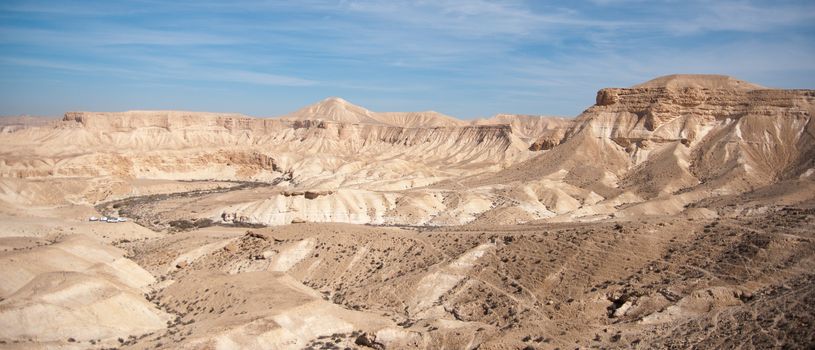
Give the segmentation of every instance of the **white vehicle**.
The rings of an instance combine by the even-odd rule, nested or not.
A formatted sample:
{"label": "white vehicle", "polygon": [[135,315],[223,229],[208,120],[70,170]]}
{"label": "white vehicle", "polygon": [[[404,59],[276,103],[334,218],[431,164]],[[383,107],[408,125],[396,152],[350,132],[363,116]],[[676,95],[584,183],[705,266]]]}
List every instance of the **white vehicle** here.
{"label": "white vehicle", "polygon": [[117,220],[120,222],[126,222],[128,221],[127,218],[121,218],[121,217]]}
{"label": "white vehicle", "polygon": [[112,218],[108,218],[107,222],[110,223],[118,223],[118,218],[114,217],[110,217]]}
{"label": "white vehicle", "polygon": [[102,216],[99,220],[100,221],[108,221],[108,218],[106,216]]}
{"label": "white vehicle", "polygon": [[100,219],[94,216],[91,216],[89,219],[89,221],[97,221]]}

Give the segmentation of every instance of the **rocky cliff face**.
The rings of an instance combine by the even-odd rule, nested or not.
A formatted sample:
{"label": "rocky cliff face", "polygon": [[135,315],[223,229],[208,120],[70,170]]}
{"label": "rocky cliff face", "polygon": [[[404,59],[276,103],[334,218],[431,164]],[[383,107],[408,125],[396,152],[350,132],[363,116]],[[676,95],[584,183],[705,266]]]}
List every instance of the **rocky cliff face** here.
{"label": "rocky cliff face", "polygon": [[130,131],[143,128],[158,128],[170,131],[187,129],[204,130],[220,129],[232,131],[243,130],[262,130],[266,127],[278,126],[280,122],[273,119],[259,119],[237,114],[224,114],[200,112],[172,111],[130,111],[126,112],[67,112],[62,119],[65,122],[77,122],[81,127],[94,131]]}
{"label": "rocky cliff face", "polygon": [[530,145],[529,150],[533,151],[548,150],[561,143],[564,139],[566,134],[571,127],[573,120],[559,117],[537,116],[504,114],[500,114],[488,119],[474,121],[473,124],[478,125],[507,125],[511,127],[514,134]]}
{"label": "rocky cliff face", "polygon": [[[136,111],[115,113],[68,112],[57,129],[93,135],[104,134],[108,136],[132,136],[100,138],[94,142],[87,138],[74,140],[74,144],[82,146],[93,146],[98,143],[113,146],[172,148],[174,144],[181,147],[214,146],[224,146],[223,141],[233,144],[255,145],[294,141],[295,139],[320,138],[324,140],[343,141],[350,140],[360,143],[384,142],[407,146],[443,140],[455,143],[484,142],[503,147],[500,151],[504,151],[514,141],[513,128],[508,124],[471,125],[464,124],[447,127],[432,126],[424,127],[406,127],[375,123],[342,122],[319,119],[264,119],[235,115],[188,112],[158,111]],[[210,137],[197,139],[197,135],[205,135]],[[56,141],[71,143],[61,139]],[[156,133],[162,137],[156,138]]]}
{"label": "rocky cliff face", "polygon": [[[682,206],[713,195],[740,193],[786,180],[810,178],[814,170],[815,126],[811,118],[815,112],[815,90],[774,90],[722,76],[668,76],[630,88],[611,88],[598,91],[596,104],[577,117],[560,145],[550,142],[538,142],[540,149],[551,148],[549,152],[486,178],[475,178],[466,183],[472,186],[511,181],[528,182],[532,179],[557,179],[567,184],[592,191],[602,196],[609,205],[603,210],[584,208],[582,216],[600,212],[613,213],[624,207],[648,211],[657,207],[666,212],[682,211]],[[660,199],[666,200],[648,208],[634,204]]]}
{"label": "rocky cliff face", "polygon": [[[795,177],[813,166],[811,153],[815,144],[813,138],[815,127],[811,121],[815,106],[815,90],[757,90],[730,88],[707,89],[690,86],[679,86],[674,88],[656,87],[625,89],[603,89],[598,94],[597,103],[576,120],[578,124],[569,137],[580,137],[581,132],[606,139],[616,144],[615,151],[622,150],[630,160],[622,164],[617,174],[626,174],[631,167],[654,161],[653,157],[671,148],[686,164],[676,165],[698,181],[703,183],[713,181],[725,186],[729,183],[742,190],[746,186],[761,186],[784,178]],[[633,173],[648,171],[648,163]]]}
{"label": "rocky cliff face", "polygon": [[[330,119],[260,119],[240,115],[174,111],[134,111],[116,113],[70,112],[57,125],[22,130],[2,136],[6,155],[0,158],[0,174],[4,177],[45,177],[110,176],[129,179],[244,180],[272,181],[285,178],[295,183],[334,188],[347,181],[367,188],[394,189],[425,185],[455,176],[498,170],[510,164],[530,158],[533,154],[527,150],[529,141],[516,136],[510,124],[471,125],[458,121],[448,126],[415,127],[412,123],[428,118],[447,119],[431,113],[374,113],[377,118],[388,117],[392,123],[412,125],[408,127],[376,122],[339,122]],[[331,100],[331,105],[342,104],[343,110],[353,112],[360,108]],[[312,108],[314,113],[337,111],[322,105]]]}
{"label": "rocky cliff face", "polygon": [[[511,223],[540,219],[565,220],[648,214],[674,214],[699,201],[718,195],[737,194],[785,181],[811,181],[815,172],[815,125],[813,121],[815,90],[774,90],[722,76],[679,76],[662,77],[631,88],[611,88],[598,91],[596,103],[575,119],[508,115],[467,123],[434,113],[376,113],[339,99],[329,99],[280,119],[258,119],[240,115],[168,111],[108,113],[70,112],[59,125],[21,129],[1,136],[0,176],[8,178],[110,178],[125,182],[135,179],[265,181],[293,193],[315,191],[328,194],[311,199],[271,192],[263,198],[232,196],[218,200],[201,215],[211,219],[245,217],[251,223],[284,224],[294,220],[387,224],[432,225],[460,224],[478,220]],[[416,122],[429,123],[428,127],[417,127]]]}

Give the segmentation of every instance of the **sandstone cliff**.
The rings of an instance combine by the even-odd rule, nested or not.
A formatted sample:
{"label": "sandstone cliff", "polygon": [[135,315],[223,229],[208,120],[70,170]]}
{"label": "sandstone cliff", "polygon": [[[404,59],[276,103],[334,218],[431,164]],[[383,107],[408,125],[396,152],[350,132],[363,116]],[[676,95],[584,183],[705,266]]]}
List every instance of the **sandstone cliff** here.
{"label": "sandstone cliff", "polygon": [[670,213],[682,210],[683,206],[708,196],[730,193],[740,193],[788,179],[808,178],[814,172],[815,126],[811,120],[815,109],[815,90],[773,90],[722,76],[680,75],[659,78],[632,88],[612,88],[600,90],[597,95],[597,103],[576,118],[563,143],[545,154],[489,177],[477,177],[466,183],[472,186],[511,181],[528,182],[533,179],[554,179],[601,194],[608,204],[603,210],[584,208],[579,215],[616,212],[621,208],[652,199],[661,198],[665,200],[647,207],[634,205],[631,211],[639,210]]}
{"label": "sandstone cliff", "polygon": [[[284,185],[331,188],[348,187],[397,190],[426,185],[458,176],[494,171],[534,156],[528,149],[529,137],[519,138],[510,123],[492,123],[488,125],[473,125],[434,113],[370,113],[385,122],[360,122],[370,112],[336,99],[330,99],[307,109],[314,113],[298,118],[260,119],[242,115],[176,111],[137,111],[113,113],[69,112],[58,124],[15,131],[1,136],[4,147],[0,154],[0,176],[8,178],[36,178],[109,177],[113,179],[139,179],[284,181]],[[345,112],[358,114],[354,122],[347,122]],[[341,121],[332,120],[331,116],[339,116]]]}
{"label": "sandstone cliff", "polygon": [[476,125],[509,125],[512,129],[514,134],[529,144],[529,149],[533,151],[548,150],[561,143],[564,139],[567,132],[571,127],[573,120],[565,118],[540,116],[503,114],[499,114],[491,118],[472,121]]}
{"label": "sandstone cliff", "polygon": [[[404,225],[449,225],[477,221],[512,223],[541,219],[560,220],[589,220],[614,216],[677,213],[708,197],[740,193],[786,181],[811,181],[815,172],[815,126],[811,121],[815,104],[815,90],[774,90],[723,76],[674,75],[660,78],[629,88],[609,88],[598,91],[596,103],[575,119],[507,115],[466,123],[432,112],[408,113],[376,113],[334,97],[279,119],[259,119],[241,115],[172,111],[139,111],[116,113],[74,112],[55,125],[28,128],[1,135],[0,172],[4,189],[22,188],[12,178],[64,179],[89,178],[100,184],[115,184],[92,191],[83,187],[68,195],[74,201],[96,202],[127,190],[120,187],[136,180],[233,180],[275,183],[277,190],[212,198],[212,205],[199,213],[202,218],[268,224],[284,224],[294,221],[324,221]],[[283,194],[308,192],[326,194],[311,198]],[[31,203],[54,201],[26,196]]]}

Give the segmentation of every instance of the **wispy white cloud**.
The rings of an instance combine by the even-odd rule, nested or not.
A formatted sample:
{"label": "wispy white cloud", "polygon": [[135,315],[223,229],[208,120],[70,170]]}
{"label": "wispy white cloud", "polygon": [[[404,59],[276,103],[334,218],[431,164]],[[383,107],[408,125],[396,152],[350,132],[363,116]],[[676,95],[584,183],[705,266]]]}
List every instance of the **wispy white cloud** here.
{"label": "wispy white cloud", "polygon": [[18,66],[23,66],[37,68],[82,73],[94,73],[117,74],[131,76],[140,76],[144,72],[114,67],[108,67],[97,64],[92,64],[72,62],[67,62],[64,60],[41,58],[21,57],[7,57],[0,57],[0,64]]}
{"label": "wispy white cloud", "polygon": [[499,36],[524,37],[531,35],[545,35],[547,29],[563,30],[563,26],[591,28],[597,27],[612,28],[631,25],[631,21],[622,21],[600,20],[587,18],[574,11],[562,8],[553,7],[542,11],[533,11],[526,2],[514,1],[501,2],[482,0],[440,0],[423,2],[401,1],[378,2],[372,1],[349,1],[343,9],[352,12],[411,27],[441,31],[436,34],[470,38],[478,38]]}
{"label": "wispy white cloud", "polygon": [[108,25],[104,26],[84,26],[71,30],[11,27],[7,26],[0,27],[0,44],[19,44],[53,46],[71,46],[83,48],[96,46],[129,45],[181,46],[216,45],[231,45],[245,43],[251,43],[250,39],[206,33],[171,30],[161,30],[137,28],[115,25]]}
{"label": "wispy white cloud", "polygon": [[765,32],[815,21],[815,3],[811,2],[807,3],[789,4],[772,2],[765,4],[760,4],[743,1],[710,1],[699,7],[692,18],[681,20],[674,20],[667,23],[667,28],[674,32],[684,34],[695,34],[710,31],[722,31]]}
{"label": "wispy white cloud", "polygon": [[229,81],[264,85],[287,86],[306,86],[315,85],[317,82],[311,80],[294,77],[272,74],[268,73],[234,69],[218,69],[212,70],[205,68],[202,70],[198,70],[186,76],[195,78],[197,74],[200,79],[219,81]]}
{"label": "wispy white cloud", "polygon": [[[444,112],[466,116],[494,112],[549,112],[580,111],[585,95],[590,102],[594,90],[607,85],[628,86],[662,74],[685,72],[721,73],[766,80],[769,85],[788,86],[815,79],[815,66],[811,58],[815,52],[815,3],[802,0],[774,2],[759,0],[686,1],[596,0],[563,3],[522,0],[438,0],[434,1],[312,0],[289,2],[239,0],[228,2],[209,0],[170,2],[158,0],[70,3],[32,0],[0,2],[0,63],[7,68],[0,78],[8,78],[14,67],[26,67],[31,81],[50,78],[52,72],[69,72],[78,77],[106,77],[98,80],[144,84],[173,84],[235,88],[247,95],[280,87],[299,87],[304,96],[355,94],[377,101],[389,101],[401,106],[450,105]],[[197,84],[203,81],[229,84]]]}
{"label": "wispy white cloud", "polygon": [[141,7],[127,6],[123,4],[112,1],[86,1],[81,4],[73,2],[26,1],[5,1],[0,4],[0,12],[5,14],[10,13],[18,13],[28,15],[38,15],[59,16],[82,17],[105,16],[121,14],[146,13],[152,10],[148,7]]}
{"label": "wispy white cloud", "polygon": [[66,62],[62,60],[35,58],[0,57],[0,64],[24,66],[51,70],[55,70],[94,75],[114,76],[130,80],[147,80],[164,81],[170,79],[193,81],[234,82],[260,85],[283,86],[309,86],[317,84],[317,81],[295,77],[241,69],[231,69],[183,65],[166,63],[166,65],[143,69],[127,69],[111,67],[97,63]]}

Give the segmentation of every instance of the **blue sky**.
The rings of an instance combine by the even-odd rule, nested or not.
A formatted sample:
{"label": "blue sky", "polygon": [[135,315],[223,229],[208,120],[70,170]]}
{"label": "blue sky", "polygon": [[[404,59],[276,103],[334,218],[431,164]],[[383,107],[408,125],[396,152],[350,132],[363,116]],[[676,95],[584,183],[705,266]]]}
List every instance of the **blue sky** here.
{"label": "blue sky", "polygon": [[815,1],[639,1],[635,0],[535,1],[440,0],[426,1],[205,1],[5,1],[0,2],[0,114],[60,115],[69,110],[117,111],[135,109],[174,109],[243,113],[256,116],[277,116],[334,95],[376,111],[435,110],[462,118],[484,117],[499,113],[515,113],[574,116],[593,103],[596,90],[605,87],[624,87],[671,73],[723,73],[767,86],[786,88],[815,88]]}

